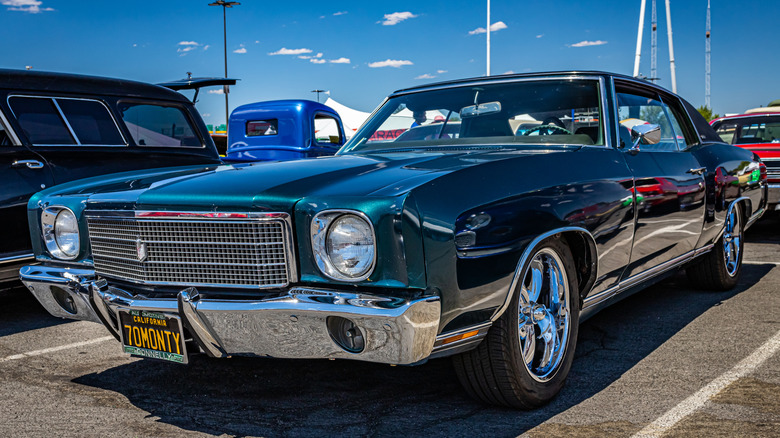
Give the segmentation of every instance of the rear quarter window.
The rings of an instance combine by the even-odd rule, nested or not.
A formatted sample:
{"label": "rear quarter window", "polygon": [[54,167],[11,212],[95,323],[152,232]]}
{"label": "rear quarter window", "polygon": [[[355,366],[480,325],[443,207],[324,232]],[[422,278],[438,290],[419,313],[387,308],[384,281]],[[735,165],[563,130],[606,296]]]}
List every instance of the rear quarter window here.
{"label": "rear quarter window", "polygon": [[197,135],[183,109],[176,106],[166,106],[153,104],[121,102],[119,108],[123,120],[135,143],[140,146],[185,147],[203,147],[201,140]]}

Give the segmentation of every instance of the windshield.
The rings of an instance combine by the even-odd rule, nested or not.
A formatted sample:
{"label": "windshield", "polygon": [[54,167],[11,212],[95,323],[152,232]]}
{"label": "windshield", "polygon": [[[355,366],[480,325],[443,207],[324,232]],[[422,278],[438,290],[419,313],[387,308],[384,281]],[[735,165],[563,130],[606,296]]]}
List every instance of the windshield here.
{"label": "windshield", "polygon": [[509,83],[473,85],[412,93],[390,98],[339,153],[385,151],[482,145],[546,144],[604,145],[598,80],[561,80],[539,80]]}
{"label": "windshield", "polygon": [[747,117],[732,119],[726,119],[718,122],[713,126],[720,137],[726,142],[730,144],[747,144],[770,143],[780,144],[780,113],[776,116]]}

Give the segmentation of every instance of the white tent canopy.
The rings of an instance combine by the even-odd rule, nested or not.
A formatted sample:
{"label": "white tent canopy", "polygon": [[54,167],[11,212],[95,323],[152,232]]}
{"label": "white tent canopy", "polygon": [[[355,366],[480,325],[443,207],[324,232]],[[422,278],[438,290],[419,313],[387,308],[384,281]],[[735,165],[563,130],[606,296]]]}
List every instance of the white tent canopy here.
{"label": "white tent canopy", "polygon": [[356,131],[370,115],[370,113],[353,109],[337,102],[329,97],[324,104],[334,110],[342,120],[344,127],[346,137],[350,138],[354,135]]}

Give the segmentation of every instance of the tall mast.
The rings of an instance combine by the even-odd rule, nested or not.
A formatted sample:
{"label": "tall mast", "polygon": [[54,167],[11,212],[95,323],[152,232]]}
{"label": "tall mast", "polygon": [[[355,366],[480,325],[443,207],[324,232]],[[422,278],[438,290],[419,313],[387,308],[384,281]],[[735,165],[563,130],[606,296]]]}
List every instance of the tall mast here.
{"label": "tall mast", "polygon": [[639,68],[641,53],[642,39],[645,11],[646,4],[646,0],[641,0],[641,5],[640,9],[638,29],[636,51],[634,68],[633,72],[633,76],[636,77],[639,75]]}
{"label": "tall mast", "polygon": [[491,65],[490,54],[490,35],[491,31],[490,14],[490,0],[487,0],[487,13],[486,42],[487,48],[486,46],[487,56],[486,63],[487,67],[486,68],[486,76],[490,76],[490,69]]}
{"label": "tall mast", "polygon": [[711,34],[711,23],[710,0],[708,0],[706,20],[705,49],[705,106],[711,109],[711,75],[711,42],[710,38]]}
{"label": "tall mast", "polygon": [[650,76],[649,80],[653,82],[657,81],[657,19],[656,4],[656,0],[652,0],[652,17],[651,40],[651,67]]}
{"label": "tall mast", "polygon": [[670,10],[670,0],[665,1],[667,21],[668,35],[669,52],[670,64],[672,87],[672,92],[677,93],[676,83],[676,79],[674,57],[673,43],[672,30],[671,15]]}

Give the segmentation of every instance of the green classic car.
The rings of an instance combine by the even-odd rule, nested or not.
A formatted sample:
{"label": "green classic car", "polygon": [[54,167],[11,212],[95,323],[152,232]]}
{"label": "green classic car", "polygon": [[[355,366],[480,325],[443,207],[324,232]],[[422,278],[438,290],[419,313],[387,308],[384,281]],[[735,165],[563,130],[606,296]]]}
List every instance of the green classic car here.
{"label": "green classic car", "polygon": [[741,270],[744,230],[762,215],[766,204],[766,168],[752,152],[724,144],[690,104],[660,87],[629,77],[600,72],[563,72],[468,79],[397,91],[387,99],[336,156],[288,162],[198,166],[124,173],[72,182],[40,192],[32,198],[27,208],[38,265],[22,268],[20,278],[53,316],[102,322],[128,354],[185,363],[190,355],[351,359],[392,364],[418,364],[435,357],[453,356],[456,371],[467,392],[485,402],[521,408],[539,407],[559,393],[572,363],[580,322],[604,306],[683,267],[701,288],[724,289],[735,286]]}

